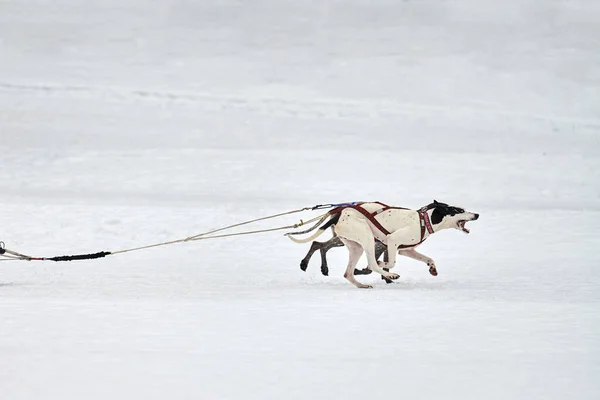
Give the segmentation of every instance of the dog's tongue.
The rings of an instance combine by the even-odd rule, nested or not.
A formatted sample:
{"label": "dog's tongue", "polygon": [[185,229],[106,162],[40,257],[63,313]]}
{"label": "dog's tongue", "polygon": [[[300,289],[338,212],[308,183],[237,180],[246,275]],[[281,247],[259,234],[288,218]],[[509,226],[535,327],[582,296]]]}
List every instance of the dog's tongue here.
{"label": "dog's tongue", "polygon": [[460,221],[459,224],[460,227],[463,232],[467,234],[471,232],[470,231],[467,227],[466,229],[466,222],[468,221]]}

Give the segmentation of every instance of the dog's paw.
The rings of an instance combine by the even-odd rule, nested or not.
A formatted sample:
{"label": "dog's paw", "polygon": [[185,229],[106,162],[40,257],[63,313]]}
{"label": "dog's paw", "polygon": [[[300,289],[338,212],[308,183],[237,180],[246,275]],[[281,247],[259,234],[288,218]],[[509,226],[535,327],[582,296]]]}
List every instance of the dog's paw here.
{"label": "dog's paw", "polygon": [[326,266],[321,266],[321,269],[322,275],[327,276],[328,276],[328,267]]}
{"label": "dog's paw", "polygon": [[371,285],[360,284],[356,287],[363,289],[371,289],[374,287]]}
{"label": "dog's paw", "polygon": [[438,274],[436,267],[436,266],[433,260],[431,260],[427,262],[427,264],[429,267],[429,273],[433,276],[437,276]]}
{"label": "dog's paw", "polygon": [[362,268],[364,269],[355,269],[354,271],[354,275],[367,275],[372,273],[372,271],[371,270],[367,268]]}
{"label": "dog's paw", "polygon": [[302,260],[300,264],[300,267],[302,271],[306,271],[306,270],[308,266],[308,262],[306,260]]}
{"label": "dog's paw", "polygon": [[[383,275],[381,276],[381,280],[382,279],[388,284],[393,283],[392,279],[398,279],[399,277],[399,275],[394,273],[387,273],[389,274]],[[389,268],[384,268],[383,267],[384,271],[389,272]]]}

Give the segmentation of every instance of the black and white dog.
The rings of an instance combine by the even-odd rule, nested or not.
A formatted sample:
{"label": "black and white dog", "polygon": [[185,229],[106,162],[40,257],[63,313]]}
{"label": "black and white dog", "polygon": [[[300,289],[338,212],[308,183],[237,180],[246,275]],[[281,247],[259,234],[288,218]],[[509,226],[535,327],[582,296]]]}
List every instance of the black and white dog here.
{"label": "black and white dog", "polygon": [[[365,251],[368,263],[368,270],[380,273],[387,281],[399,278],[398,274],[390,273],[389,269],[395,266],[396,254],[405,256],[427,263],[431,275],[437,275],[436,263],[430,258],[418,252],[414,249],[432,234],[444,229],[454,228],[469,233],[465,225],[468,221],[477,220],[480,214],[468,212],[461,208],[438,202],[434,202],[418,210],[413,210],[397,207],[391,207],[378,202],[350,204],[339,207],[329,212],[330,218],[326,223],[319,227],[316,233],[307,238],[299,240],[292,237],[295,233],[286,234],[296,243],[306,243],[317,238],[329,227],[333,227],[335,236],[321,252],[323,264],[326,266],[325,252],[331,248],[341,246],[333,239],[337,239],[349,249],[349,261],[344,277],[359,288],[370,288],[371,286],[362,284],[354,278],[356,271],[365,271],[355,269],[359,258]],[[377,259],[387,249],[388,260],[378,263]],[[310,250],[314,252],[318,247],[314,243]],[[313,254],[309,250],[308,259]]]}

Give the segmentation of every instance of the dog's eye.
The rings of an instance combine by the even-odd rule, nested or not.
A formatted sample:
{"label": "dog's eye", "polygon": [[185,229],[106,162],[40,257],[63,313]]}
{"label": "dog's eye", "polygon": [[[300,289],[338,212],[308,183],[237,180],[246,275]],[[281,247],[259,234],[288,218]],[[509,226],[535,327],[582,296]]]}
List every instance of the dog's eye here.
{"label": "dog's eye", "polygon": [[456,213],[463,213],[465,212],[464,209],[458,208],[455,209]]}

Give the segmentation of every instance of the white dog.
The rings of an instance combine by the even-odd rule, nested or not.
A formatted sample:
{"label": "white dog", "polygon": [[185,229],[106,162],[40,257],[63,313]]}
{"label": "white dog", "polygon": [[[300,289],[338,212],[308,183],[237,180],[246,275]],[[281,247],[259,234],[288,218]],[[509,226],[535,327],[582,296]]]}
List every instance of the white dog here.
{"label": "white dog", "polygon": [[[296,233],[287,234],[290,239],[298,243],[306,243],[318,237],[328,228],[333,226],[334,234],[338,236],[349,250],[349,261],[344,277],[359,288],[371,288],[372,286],[362,284],[355,279],[354,270],[359,259],[364,250],[367,256],[368,268],[389,279],[397,279],[400,275],[383,270],[395,267],[397,253],[427,263],[433,276],[437,274],[435,263],[431,258],[417,252],[415,248],[432,234],[444,229],[453,228],[469,233],[465,226],[466,222],[479,219],[479,214],[468,212],[461,208],[438,202],[434,202],[418,210],[414,210],[397,207],[391,207],[379,202],[367,203],[353,203],[341,205],[328,213],[332,218],[320,227],[316,233],[309,237],[301,240],[290,237]],[[387,263],[378,264],[375,255],[375,239],[387,245],[389,258]]]}

